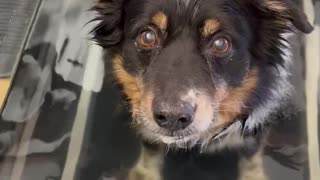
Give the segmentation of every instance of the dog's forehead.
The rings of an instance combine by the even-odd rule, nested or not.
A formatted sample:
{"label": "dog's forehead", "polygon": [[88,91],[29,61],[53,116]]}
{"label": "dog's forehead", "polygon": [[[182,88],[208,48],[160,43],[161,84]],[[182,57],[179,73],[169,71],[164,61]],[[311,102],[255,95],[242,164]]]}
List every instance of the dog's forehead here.
{"label": "dog's forehead", "polygon": [[188,6],[190,1],[191,0],[175,0],[178,1],[179,4],[180,2],[184,4],[186,5],[184,6]]}
{"label": "dog's forehead", "polygon": [[215,0],[208,0],[210,1],[204,0],[175,0],[177,4],[185,4],[183,5],[188,6],[192,4],[202,3],[206,3],[206,4],[210,2],[213,3],[215,3],[215,1],[218,2],[225,1],[223,0],[217,0],[219,1]]}
{"label": "dog's forehead", "polygon": [[[233,7],[228,6],[237,6],[233,3],[229,3],[225,0],[136,0],[134,1],[130,1],[127,5],[126,11],[127,22],[129,26],[134,28],[140,26],[140,27],[151,22],[150,21],[154,17],[156,13],[161,12],[161,17],[166,19],[169,26],[174,29],[179,28],[179,26],[192,25],[197,28],[202,25],[203,25],[206,20],[211,19],[220,19],[226,23],[230,22],[229,18],[236,17],[234,16],[228,16],[235,12]],[[157,16],[157,20],[160,17],[160,16]]]}
{"label": "dog's forehead", "polygon": [[137,0],[133,1],[129,1],[127,10],[131,11],[132,12],[133,11],[139,14],[145,12],[153,11],[158,10],[165,11],[169,14],[171,15],[180,14],[184,12],[188,12],[189,14],[186,15],[192,15],[191,13],[194,13],[199,12],[198,10],[210,12],[216,12],[214,11],[222,12],[220,8],[224,8],[225,3],[229,4],[230,5],[235,5],[235,3],[227,3],[230,1],[222,0]]}

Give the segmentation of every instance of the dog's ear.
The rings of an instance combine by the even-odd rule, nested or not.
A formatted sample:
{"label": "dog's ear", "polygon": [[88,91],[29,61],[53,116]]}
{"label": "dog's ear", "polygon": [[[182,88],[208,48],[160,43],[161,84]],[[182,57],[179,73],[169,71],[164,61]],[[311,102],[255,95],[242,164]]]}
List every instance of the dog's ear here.
{"label": "dog's ear", "polygon": [[98,25],[92,30],[93,36],[93,40],[95,41],[101,46],[105,48],[109,48],[110,47],[115,46],[121,42],[123,31],[123,11],[126,0],[99,0],[96,4],[92,9],[92,10],[97,12],[98,14],[96,18],[92,21],[99,21]]}
{"label": "dog's ear", "polygon": [[309,23],[305,14],[292,0],[254,0],[253,2],[257,3],[258,8],[268,17],[271,18],[275,18],[280,23],[286,23],[289,21],[299,30],[305,33],[311,33],[314,29],[312,25]]}

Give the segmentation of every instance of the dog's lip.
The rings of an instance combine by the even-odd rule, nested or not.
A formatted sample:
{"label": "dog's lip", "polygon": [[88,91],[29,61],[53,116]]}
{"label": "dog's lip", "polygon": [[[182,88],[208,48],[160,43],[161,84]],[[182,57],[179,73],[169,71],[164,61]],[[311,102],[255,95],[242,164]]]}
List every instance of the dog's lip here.
{"label": "dog's lip", "polygon": [[200,138],[197,136],[194,135],[190,137],[181,138],[175,141],[175,143],[174,143],[177,147],[186,149],[187,148],[191,148],[196,145]]}
{"label": "dog's lip", "polygon": [[172,133],[168,134],[156,132],[150,130],[146,128],[147,129],[142,129],[144,130],[140,132],[143,134],[148,138],[148,137],[152,138],[149,140],[155,139],[159,140],[166,144],[173,144],[177,142],[186,142],[191,140],[198,139],[200,138],[200,134],[194,133],[195,134],[191,134],[184,136],[178,136]]}
{"label": "dog's lip", "polygon": [[180,144],[187,143],[191,141],[198,141],[199,137],[198,135],[191,135],[182,137],[174,136],[161,136],[160,140],[167,144]]}

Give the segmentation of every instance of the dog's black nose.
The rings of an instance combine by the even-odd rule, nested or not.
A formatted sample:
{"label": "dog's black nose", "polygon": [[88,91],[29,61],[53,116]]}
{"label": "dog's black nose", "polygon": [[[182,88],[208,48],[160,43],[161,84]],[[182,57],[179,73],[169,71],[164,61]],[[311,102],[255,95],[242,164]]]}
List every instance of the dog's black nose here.
{"label": "dog's black nose", "polygon": [[161,127],[167,129],[171,131],[176,131],[184,129],[189,126],[192,122],[193,119],[194,109],[192,105],[187,103],[184,103],[177,106],[172,107],[172,106],[161,103],[162,104],[154,105],[154,118],[157,124]]}

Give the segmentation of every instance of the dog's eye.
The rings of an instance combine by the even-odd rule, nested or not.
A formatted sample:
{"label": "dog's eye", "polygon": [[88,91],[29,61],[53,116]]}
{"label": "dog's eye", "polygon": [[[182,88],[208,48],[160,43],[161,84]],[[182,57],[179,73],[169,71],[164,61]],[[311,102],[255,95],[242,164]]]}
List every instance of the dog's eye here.
{"label": "dog's eye", "polygon": [[158,42],[157,35],[155,31],[153,29],[149,28],[145,30],[140,33],[137,38],[137,42],[140,47],[145,48],[152,48],[156,46]]}
{"label": "dog's eye", "polygon": [[231,48],[231,43],[227,38],[221,37],[220,38],[216,38],[212,43],[211,48],[213,53],[217,55],[224,55],[228,53],[229,53],[229,52]]}

